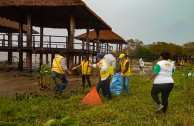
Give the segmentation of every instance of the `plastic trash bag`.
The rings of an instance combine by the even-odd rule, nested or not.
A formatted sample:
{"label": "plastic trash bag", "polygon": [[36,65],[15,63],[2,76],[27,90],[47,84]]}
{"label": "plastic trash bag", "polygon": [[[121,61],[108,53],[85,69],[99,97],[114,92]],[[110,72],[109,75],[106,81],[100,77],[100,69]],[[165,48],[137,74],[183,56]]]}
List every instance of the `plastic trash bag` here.
{"label": "plastic trash bag", "polygon": [[121,74],[114,74],[113,77],[112,82],[110,86],[110,90],[112,94],[114,94],[119,95],[122,91],[122,78]]}

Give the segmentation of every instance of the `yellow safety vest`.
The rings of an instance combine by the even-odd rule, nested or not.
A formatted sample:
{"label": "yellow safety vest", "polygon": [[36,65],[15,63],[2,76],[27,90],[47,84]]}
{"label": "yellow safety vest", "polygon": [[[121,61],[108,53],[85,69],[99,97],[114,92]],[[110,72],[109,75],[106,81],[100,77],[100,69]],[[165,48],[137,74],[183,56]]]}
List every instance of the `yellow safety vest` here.
{"label": "yellow safety vest", "polygon": [[54,71],[61,74],[65,74],[65,72],[62,67],[61,64],[61,59],[64,58],[63,56],[59,55],[54,59],[53,60],[53,64],[52,71]]}
{"label": "yellow safety vest", "polygon": [[184,65],[184,60],[181,60],[180,65]]}
{"label": "yellow safety vest", "polygon": [[[100,75],[101,79],[109,77],[109,65],[107,63],[107,70],[104,72],[103,73],[100,69]],[[106,62],[105,59],[101,59],[99,63],[99,67],[102,67],[102,62]]]}
{"label": "yellow safety vest", "polygon": [[82,61],[81,65],[82,67],[82,74],[86,75],[90,75],[91,69],[90,65],[89,67],[88,65],[88,61],[86,62]]}
{"label": "yellow safety vest", "polygon": [[[123,73],[126,69],[126,64],[128,61],[129,60],[125,60],[123,64],[123,62],[121,62],[121,72]],[[126,72],[121,76],[126,77],[131,75],[130,65],[129,63],[129,67],[127,71],[128,72]]]}

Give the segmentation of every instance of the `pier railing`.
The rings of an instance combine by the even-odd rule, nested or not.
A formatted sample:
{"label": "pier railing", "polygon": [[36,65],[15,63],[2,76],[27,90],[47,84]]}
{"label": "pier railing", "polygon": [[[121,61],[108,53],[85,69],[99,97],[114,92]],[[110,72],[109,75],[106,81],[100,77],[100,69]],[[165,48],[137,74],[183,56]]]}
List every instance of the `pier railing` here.
{"label": "pier railing", "polygon": [[[39,49],[41,48],[49,50],[56,49],[70,49],[68,46],[68,37],[66,36],[43,35],[42,40],[40,35],[32,35],[30,38],[31,40],[32,38],[32,43],[27,43],[27,41],[29,38],[26,34],[23,34],[22,38],[20,38],[19,34],[0,34],[0,48],[7,49],[31,49],[29,50],[35,49]],[[87,51],[92,53],[97,52],[98,52],[97,47],[97,41],[89,42],[89,45],[86,44],[88,43],[75,39],[74,38],[73,48],[71,48],[71,49],[79,51]],[[108,46],[107,48],[107,44],[100,43],[99,48],[100,52],[105,53],[110,53],[113,48],[112,46]]]}

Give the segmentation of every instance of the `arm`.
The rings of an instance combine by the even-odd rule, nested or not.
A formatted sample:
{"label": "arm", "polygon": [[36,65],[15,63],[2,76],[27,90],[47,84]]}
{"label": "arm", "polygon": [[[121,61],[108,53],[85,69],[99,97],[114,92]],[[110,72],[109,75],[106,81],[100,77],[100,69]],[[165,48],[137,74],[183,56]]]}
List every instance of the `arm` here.
{"label": "arm", "polygon": [[155,66],[153,74],[151,75],[149,79],[147,79],[147,84],[149,82],[159,74],[160,70],[160,67],[157,63],[156,66]]}
{"label": "arm", "polygon": [[158,75],[153,73],[150,77],[151,78],[147,79],[147,84],[149,82],[154,78],[156,77],[154,76]]}
{"label": "arm", "polygon": [[103,72],[107,71],[107,63],[106,62],[102,62],[102,67],[99,67],[97,64],[97,68],[101,70]]}
{"label": "arm", "polygon": [[65,66],[66,62],[65,58],[64,58],[62,59],[61,60],[61,65],[64,71],[65,71],[69,74],[71,74],[71,71],[68,70],[66,64]]}
{"label": "arm", "polygon": [[128,70],[129,66],[129,62],[127,62],[126,65],[126,70],[122,73],[125,74]]}
{"label": "arm", "polygon": [[77,66],[72,69],[73,70],[74,70],[81,67],[82,64],[81,64]]}

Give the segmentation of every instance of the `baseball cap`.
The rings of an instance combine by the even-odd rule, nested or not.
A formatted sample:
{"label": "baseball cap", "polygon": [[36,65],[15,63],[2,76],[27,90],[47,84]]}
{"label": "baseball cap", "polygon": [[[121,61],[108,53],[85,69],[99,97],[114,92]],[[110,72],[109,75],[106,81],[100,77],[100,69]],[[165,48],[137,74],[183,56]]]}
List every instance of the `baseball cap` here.
{"label": "baseball cap", "polygon": [[119,58],[121,58],[125,57],[125,54],[120,54]]}
{"label": "baseball cap", "polygon": [[96,58],[100,57],[98,58],[103,58],[104,55],[102,53],[98,53],[96,57]]}

